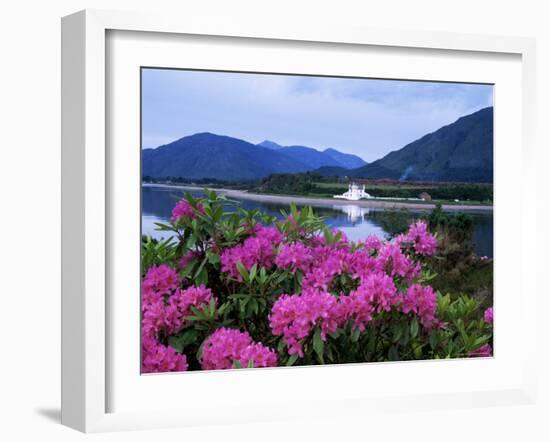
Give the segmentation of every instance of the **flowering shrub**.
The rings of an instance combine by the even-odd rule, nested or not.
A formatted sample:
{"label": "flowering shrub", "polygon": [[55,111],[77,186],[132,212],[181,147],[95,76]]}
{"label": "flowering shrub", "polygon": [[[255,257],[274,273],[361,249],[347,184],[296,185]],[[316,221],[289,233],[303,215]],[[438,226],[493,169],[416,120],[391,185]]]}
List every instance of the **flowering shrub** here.
{"label": "flowering shrub", "polygon": [[302,345],[303,340],[311,334],[313,329],[317,329],[320,339],[325,341],[327,333],[332,333],[336,331],[339,323],[339,311],[336,297],[326,292],[308,291],[298,295],[281,295],[273,305],[270,317],[270,325],[272,332],[275,336],[284,336],[283,342],[287,345],[289,355],[298,354],[300,358],[304,356]]}
{"label": "flowering shrub", "polygon": [[159,229],[170,234],[169,239],[159,242],[146,237],[142,243],[142,371],[146,373],[172,371],[248,368],[335,363],[466,357],[486,357],[492,355],[493,309],[482,310],[479,301],[466,295],[444,294],[435,291],[428,283],[436,276],[428,263],[438,258],[438,241],[424,221],[416,221],[406,232],[386,241],[372,235],[360,242],[350,242],[341,231],[329,229],[310,207],[299,210],[293,206],[280,222],[255,210],[246,212],[212,191],[198,200],[189,195],[175,205],[169,224],[158,224]]}
{"label": "flowering shrub", "polygon": [[259,343],[254,343],[248,333],[233,329],[222,328],[218,329],[205,340],[202,351],[201,364],[202,368],[206,370],[211,369],[226,369],[236,367],[273,367],[277,365],[277,357],[274,351],[266,347]]}

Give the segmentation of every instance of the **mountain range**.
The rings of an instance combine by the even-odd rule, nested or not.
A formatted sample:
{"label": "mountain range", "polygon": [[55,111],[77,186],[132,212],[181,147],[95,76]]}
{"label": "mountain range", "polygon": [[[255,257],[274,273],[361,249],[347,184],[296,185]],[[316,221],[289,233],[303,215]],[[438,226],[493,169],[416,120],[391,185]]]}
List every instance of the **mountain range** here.
{"label": "mountain range", "polygon": [[493,182],[493,107],[487,107],[469,115],[461,117],[455,122],[426,135],[396,151],[391,152],[382,158],[367,165],[354,170],[349,175],[354,177],[375,178],[384,178],[408,180],[481,182]]}
{"label": "mountain range", "polygon": [[267,140],[256,145],[240,139],[205,132],[184,137],[171,143],[152,149],[143,149],[142,154],[142,175],[158,178],[169,177],[182,177],[188,179],[203,179],[208,178],[220,180],[256,180],[274,173],[292,173],[310,171],[325,166],[337,167],[346,170],[363,166],[368,164],[357,156],[340,152],[331,148],[321,151],[305,146],[282,146]]}
{"label": "mountain range", "polygon": [[171,177],[180,177],[188,179],[247,180],[257,180],[274,173],[292,173],[312,171],[329,176],[344,176],[358,178],[482,182],[493,182],[493,107],[488,107],[475,112],[418,139],[372,163],[367,163],[358,156],[344,153],[330,147],[322,151],[306,146],[283,146],[268,140],[256,145],[236,138],[208,133],[200,133],[182,138],[166,145],[142,151],[142,175],[158,178]]}

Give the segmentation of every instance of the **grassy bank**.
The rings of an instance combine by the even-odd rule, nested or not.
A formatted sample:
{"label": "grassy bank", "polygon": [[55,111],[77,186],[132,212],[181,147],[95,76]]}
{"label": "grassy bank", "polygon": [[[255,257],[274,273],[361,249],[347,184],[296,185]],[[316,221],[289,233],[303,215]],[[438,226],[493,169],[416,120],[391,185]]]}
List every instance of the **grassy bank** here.
{"label": "grassy bank", "polygon": [[[463,183],[407,182],[387,180],[358,180],[354,182],[365,186],[365,191],[375,198],[388,198],[404,200],[415,198],[448,203],[465,202],[469,204],[478,204],[491,205],[493,200],[493,188],[492,184]],[[333,177],[325,177],[312,173],[304,173],[300,174],[282,174],[272,175],[264,179],[253,191],[276,194],[289,194],[307,196],[330,197],[347,191],[349,180]]]}

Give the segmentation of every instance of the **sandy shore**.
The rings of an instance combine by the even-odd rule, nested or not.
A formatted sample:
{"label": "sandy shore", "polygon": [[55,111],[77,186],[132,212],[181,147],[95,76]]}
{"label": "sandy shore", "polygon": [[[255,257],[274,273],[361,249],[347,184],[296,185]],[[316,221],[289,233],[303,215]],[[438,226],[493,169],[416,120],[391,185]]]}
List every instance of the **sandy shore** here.
{"label": "sandy shore", "polygon": [[[229,197],[265,202],[284,204],[289,204],[293,202],[298,205],[324,206],[343,205],[353,205],[368,208],[391,209],[399,209],[403,208],[415,210],[430,210],[434,208],[436,204],[420,202],[393,201],[372,199],[367,200],[351,201],[339,199],[327,198],[319,198],[299,196],[279,195],[250,193],[246,191],[232,189],[218,188],[212,189],[213,190]],[[485,212],[493,210],[493,206],[479,205],[455,204],[443,204],[442,207],[444,211],[472,211]],[[156,187],[164,187],[192,191],[203,191],[204,187],[170,184],[143,184],[143,186]]]}

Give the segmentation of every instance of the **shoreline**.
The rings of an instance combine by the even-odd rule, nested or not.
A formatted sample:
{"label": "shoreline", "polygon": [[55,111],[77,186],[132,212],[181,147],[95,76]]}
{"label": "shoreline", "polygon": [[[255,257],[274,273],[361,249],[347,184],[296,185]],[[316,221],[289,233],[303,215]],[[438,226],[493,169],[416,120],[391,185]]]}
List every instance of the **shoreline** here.
{"label": "shoreline", "polygon": [[[141,183],[145,187],[161,187],[192,191],[202,191],[206,189],[215,191],[227,196],[242,199],[252,200],[262,202],[286,204],[294,203],[300,205],[322,206],[341,205],[355,205],[361,207],[377,209],[406,209],[431,210],[436,207],[436,203],[414,203],[414,202],[378,200],[374,199],[353,201],[333,198],[319,198],[302,196],[282,195],[250,193],[246,191],[234,189],[216,188],[201,187],[188,185],[166,184],[159,184]],[[455,204],[442,204],[442,209],[446,211],[473,211],[482,212],[493,211],[493,206],[481,205]]]}

